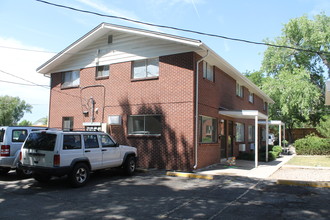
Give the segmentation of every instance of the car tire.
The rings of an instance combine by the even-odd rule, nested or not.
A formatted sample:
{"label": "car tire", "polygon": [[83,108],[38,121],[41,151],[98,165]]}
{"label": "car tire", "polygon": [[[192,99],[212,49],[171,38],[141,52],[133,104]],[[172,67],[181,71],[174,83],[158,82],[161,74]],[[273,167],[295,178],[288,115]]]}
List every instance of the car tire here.
{"label": "car tire", "polygon": [[134,157],[132,156],[128,156],[130,157],[126,157],[128,158],[126,159],[124,164],[123,167],[124,174],[128,175],[132,175],[135,171],[136,167],[136,162]]}
{"label": "car tire", "polygon": [[33,178],[37,181],[41,183],[45,183],[49,182],[49,181],[51,178],[51,176],[46,174],[34,173],[33,174]]}
{"label": "car tire", "polygon": [[72,187],[80,187],[85,185],[89,179],[90,173],[89,167],[84,163],[79,163],[75,165],[71,173],[69,174],[68,178],[70,183]]}
{"label": "car tire", "polygon": [[7,175],[10,170],[10,168],[2,167],[4,168],[0,168],[0,175]]}
{"label": "car tire", "polygon": [[18,177],[24,178],[32,176],[32,171],[30,170],[25,169],[21,169],[17,168],[16,171],[17,176],[20,176]]}

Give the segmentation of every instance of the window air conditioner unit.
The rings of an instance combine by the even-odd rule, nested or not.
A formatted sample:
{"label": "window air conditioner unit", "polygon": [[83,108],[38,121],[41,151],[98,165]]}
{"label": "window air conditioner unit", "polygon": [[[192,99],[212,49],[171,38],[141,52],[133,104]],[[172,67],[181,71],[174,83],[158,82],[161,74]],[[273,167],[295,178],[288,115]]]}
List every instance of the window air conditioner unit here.
{"label": "window air conditioner unit", "polygon": [[239,144],[239,151],[246,151],[246,145],[244,144]]}

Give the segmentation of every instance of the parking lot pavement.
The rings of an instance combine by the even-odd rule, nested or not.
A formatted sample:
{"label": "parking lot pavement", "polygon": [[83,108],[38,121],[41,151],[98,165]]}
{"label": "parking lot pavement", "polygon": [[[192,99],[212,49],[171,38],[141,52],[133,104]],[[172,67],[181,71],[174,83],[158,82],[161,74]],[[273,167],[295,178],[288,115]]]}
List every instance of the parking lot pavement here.
{"label": "parking lot pavement", "polygon": [[104,171],[92,175],[90,181],[85,187],[73,189],[69,187],[64,178],[54,179],[47,184],[39,184],[33,179],[18,179],[12,172],[7,176],[0,176],[0,219],[210,219],[305,219],[329,219],[330,214],[329,207],[330,201],[329,188],[319,188],[295,186],[279,185],[272,181],[233,176],[217,176],[214,180],[200,179],[194,179],[168,176],[162,171],[154,171],[146,173],[138,173],[131,177],[123,176],[116,171]]}

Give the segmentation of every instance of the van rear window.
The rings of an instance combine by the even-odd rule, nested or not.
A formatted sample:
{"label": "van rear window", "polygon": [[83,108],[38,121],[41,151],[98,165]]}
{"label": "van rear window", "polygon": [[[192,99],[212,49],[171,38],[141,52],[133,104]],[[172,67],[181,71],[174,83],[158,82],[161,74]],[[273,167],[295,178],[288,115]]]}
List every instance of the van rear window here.
{"label": "van rear window", "polygon": [[23,148],[28,149],[33,149],[49,151],[53,151],[54,149],[57,135],[56,134],[42,133],[30,133],[25,143]]}

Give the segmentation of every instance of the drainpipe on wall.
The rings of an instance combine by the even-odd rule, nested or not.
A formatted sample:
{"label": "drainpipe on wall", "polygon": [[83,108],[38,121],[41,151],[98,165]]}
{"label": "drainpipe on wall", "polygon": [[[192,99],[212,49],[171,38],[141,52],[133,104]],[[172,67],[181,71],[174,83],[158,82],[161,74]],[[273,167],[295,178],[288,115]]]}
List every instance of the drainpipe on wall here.
{"label": "drainpipe on wall", "polygon": [[196,86],[195,97],[196,95],[195,102],[195,163],[193,167],[193,169],[196,169],[198,165],[198,119],[199,113],[198,109],[199,95],[199,75],[199,66],[200,62],[201,62],[208,56],[209,52],[207,49],[207,54],[199,60],[197,61],[196,76]]}

